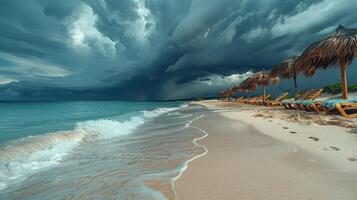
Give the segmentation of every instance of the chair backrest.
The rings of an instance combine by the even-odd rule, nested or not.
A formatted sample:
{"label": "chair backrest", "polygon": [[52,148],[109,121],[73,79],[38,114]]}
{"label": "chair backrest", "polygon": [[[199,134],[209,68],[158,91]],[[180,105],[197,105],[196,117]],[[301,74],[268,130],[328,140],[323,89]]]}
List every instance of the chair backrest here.
{"label": "chair backrest", "polygon": [[237,97],[236,101],[241,101],[244,97],[243,96],[238,98]]}
{"label": "chair backrest", "polygon": [[242,100],[245,101],[249,101],[253,99],[254,98],[256,97],[248,97],[245,99]]}
{"label": "chair backrest", "polygon": [[275,99],[275,101],[281,101],[286,97],[287,97],[289,93],[287,92],[280,95],[280,96]]}
{"label": "chair backrest", "polygon": [[271,95],[269,93],[268,95],[265,95],[265,99],[263,95],[262,100],[263,101],[265,101],[270,98]]}
{"label": "chair backrest", "polygon": [[324,89],[312,89],[305,97],[303,100],[313,100],[320,96],[323,90]]}
{"label": "chair backrest", "polygon": [[[264,99],[264,95],[263,95],[259,96],[260,97],[256,100],[259,101],[263,101]],[[267,99],[267,96],[266,97]]]}
{"label": "chair backrest", "polygon": [[307,93],[308,92],[310,91],[303,91],[300,93],[296,94],[295,98],[293,99],[297,100],[302,98],[306,98],[305,97]]}
{"label": "chair backrest", "polygon": [[258,96],[254,97],[251,99],[249,100],[252,101],[256,101],[262,98],[262,96]]}
{"label": "chair backrest", "polygon": [[296,94],[295,100],[301,100],[305,98],[311,91],[312,90],[306,90],[304,91],[300,91],[300,93]]}

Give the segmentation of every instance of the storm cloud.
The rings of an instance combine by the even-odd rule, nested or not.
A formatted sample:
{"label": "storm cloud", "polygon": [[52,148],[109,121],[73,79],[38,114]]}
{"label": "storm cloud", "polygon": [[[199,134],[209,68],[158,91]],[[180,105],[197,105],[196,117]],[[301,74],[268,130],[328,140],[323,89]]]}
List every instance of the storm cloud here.
{"label": "storm cloud", "polygon": [[[238,83],[253,72],[262,69],[267,70],[287,57],[300,54],[308,45],[333,31],[340,24],[357,28],[357,1],[347,0],[186,0],[74,0],[67,1],[49,0],[2,0],[0,8],[0,100],[88,98],[101,99],[160,100],[214,95],[221,89]],[[330,71],[321,72],[312,79],[304,79],[303,84],[317,86],[337,82],[339,77]],[[352,74],[357,74],[356,61],[349,70],[350,82]],[[282,87],[289,87],[289,83],[285,80]]]}

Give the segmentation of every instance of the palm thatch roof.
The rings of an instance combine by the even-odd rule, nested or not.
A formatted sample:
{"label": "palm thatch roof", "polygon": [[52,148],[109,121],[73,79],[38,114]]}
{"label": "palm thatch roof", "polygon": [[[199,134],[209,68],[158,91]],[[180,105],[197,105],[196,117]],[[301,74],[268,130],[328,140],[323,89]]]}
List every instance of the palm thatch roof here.
{"label": "palm thatch roof", "polygon": [[345,64],[350,64],[357,53],[357,29],[347,28],[340,25],[335,31],[324,38],[320,41],[314,43],[304,51],[297,61],[297,67],[302,71],[308,68],[312,67],[316,69],[321,68],[325,69],[329,67],[337,64],[341,58],[345,60],[342,61],[347,63]]}
{"label": "palm thatch roof", "polygon": [[299,72],[295,66],[295,62],[297,58],[298,57],[292,57],[288,59],[287,59],[281,63],[275,66],[270,72],[270,76],[273,77],[280,77],[284,79],[288,79],[292,78],[298,74]]}
{"label": "palm thatch roof", "polygon": [[241,90],[240,86],[238,85],[234,86],[231,88],[232,93],[233,92],[240,92]]}
{"label": "palm thatch roof", "polygon": [[239,92],[251,92],[255,90],[256,90],[257,85],[255,84],[251,84],[251,85],[243,83],[242,83],[237,86],[236,87],[236,91]]}
{"label": "palm thatch roof", "polygon": [[239,90],[241,91],[245,91],[247,92],[256,90],[257,86],[267,86],[271,84],[276,84],[280,81],[278,77],[271,77],[268,72],[261,71],[254,74],[243,81],[239,86]]}
{"label": "palm thatch roof", "polygon": [[256,82],[254,78],[253,79],[254,75],[253,75],[249,77],[244,80],[241,84],[242,86],[255,85],[256,85]]}
{"label": "palm thatch roof", "polygon": [[241,83],[239,85],[239,90],[243,92],[248,92],[255,91],[257,89],[257,85],[250,77],[248,78]]}
{"label": "palm thatch roof", "polygon": [[280,80],[279,79],[278,77],[271,77],[269,72],[261,71],[256,73],[247,79],[247,82],[251,84],[255,84],[261,86],[267,86],[271,84],[272,83],[276,83]]}
{"label": "palm thatch roof", "polygon": [[227,97],[232,95],[231,94],[230,91],[226,90],[221,92],[220,91],[219,96],[223,97]]}
{"label": "palm thatch roof", "polygon": [[269,74],[263,71],[261,71],[255,74],[256,78],[256,81],[259,86],[266,86],[270,84],[271,80]]}
{"label": "palm thatch roof", "polygon": [[312,66],[303,70],[303,74],[308,77],[312,77],[316,72],[317,71],[317,67]]}
{"label": "palm thatch roof", "polygon": [[231,96],[235,93],[237,92],[235,86],[231,88],[230,88],[219,93],[219,97],[220,96],[226,97]]}

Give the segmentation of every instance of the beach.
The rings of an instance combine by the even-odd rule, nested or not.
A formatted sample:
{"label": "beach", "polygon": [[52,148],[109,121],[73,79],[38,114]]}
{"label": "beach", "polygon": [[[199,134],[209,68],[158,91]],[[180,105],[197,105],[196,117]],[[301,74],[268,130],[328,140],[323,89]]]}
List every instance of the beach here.
{"label": "beach", "polygon": [[[3,142],[0,146],[0,199],[27,199],[31,200],[54,199],[72,199],[171,200],[236,200],[323,199],[356,200],[357,196],[357,152],[356,119],[346,119],[336,116],[327,116],[276,107],[255,106],[212,100],[193,102],[159,102],[155,103],[139,102],[75,102],[33,103],[16,103],[2,104],[2,109],[10,118],[3,119],[2,136]],[[76,118],[66,113],[77,110]],[[46,108],[48,112],[37,112]],[[16,106],[19,112],[13,112]],[[21,114],[20,110],[28,110]],[[22,127],[21,131],[15,127]]]}
{"label": "beach", "polygon": [[[269,200],[286,199],[333,199],[350,200],[357,199],[357,143],[355,120],[343,121],[337,125],[322,125],[312,120],[303,120],[305,116],[300,116],[301,120],[284,119],[283,110],[276,114],[270,109],[262,111],[259,106],[245,107],[236,103],[227,103],[213,100],[211,101],[202,101],[193,103],[207,107],[210,111],[201,119],[194,121],[193,125],[202,129],[208,133],[207,137],[197,142],[207,148],[207,154],[188,163],[188,168],[175,183],[177,198],[181,200],[194,199],[214,200],[219,199],[242,199],[252,200],[265,199]],[[268,117],[263,115],[269,113]]]}

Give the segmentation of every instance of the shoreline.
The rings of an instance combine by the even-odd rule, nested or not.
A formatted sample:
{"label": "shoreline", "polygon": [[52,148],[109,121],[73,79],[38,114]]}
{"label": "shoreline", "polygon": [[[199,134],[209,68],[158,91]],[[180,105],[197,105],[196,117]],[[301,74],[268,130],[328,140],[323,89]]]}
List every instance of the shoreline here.
{"label": "shoreline", "polygon": [[[273,118],[274,125],[264,119],[252,116],[254,113],[250,110],[225,109],[221,106],[211,105],[206,101],[197,103],[211,110],[205,118],[195,121],[194,125],[211,134],[198,142],[209,149],[209,153],[193,162],[187,163],[188,167],[177,181],[175,187],[177,195],[179,200],[192,199],[238,199],[279,199],[357,199],[357,193],[352,190],[357,187],[356,174],[357,163],[335,155],[321,155],[327,152],[331,154],[345,154],[345,148],[322,149],[315,143],[322,143],[326,146],[326,142],[309,140],[302,142],[302,137],[295,143],[298,134],[286,134],[287,129],[284,129],[286,122]],[[291,132],[299,132],[305,129],[315,130],[322,128],[309,125],[303,125],[291,123],[287,130]],[[331,131],[341,131],[340,126]],[[345,137],[337,141],[340,145],[342,140],[346,140]],[[256,166],[263,166],[263,172]],[[349,143],[356,144],[357,139]],[[325,136],[320,139],[325,140]],[[332,160],[338,163],[331,162]]]}
{"label": "shoreline", "polygon": [[193,161],[206,155],[207,155],[208,151],[208,150],[205,146],[198,143],[198,141],[205,139],[210,134],[204,130],[195,126],[190,125],[190,127],[192,127],[204,133],[204,135],[200,137],[194,139],[192,142],[196,147],[200,147],[204,149],[204,152],[195,156],[192,158],[184,162],[184,165],[177,176],[173,178],[171,183],[172,189],[175,199],[177,199],[177,193],[175,189],[175,184],[181,177],[188,168],[188,165]]}

